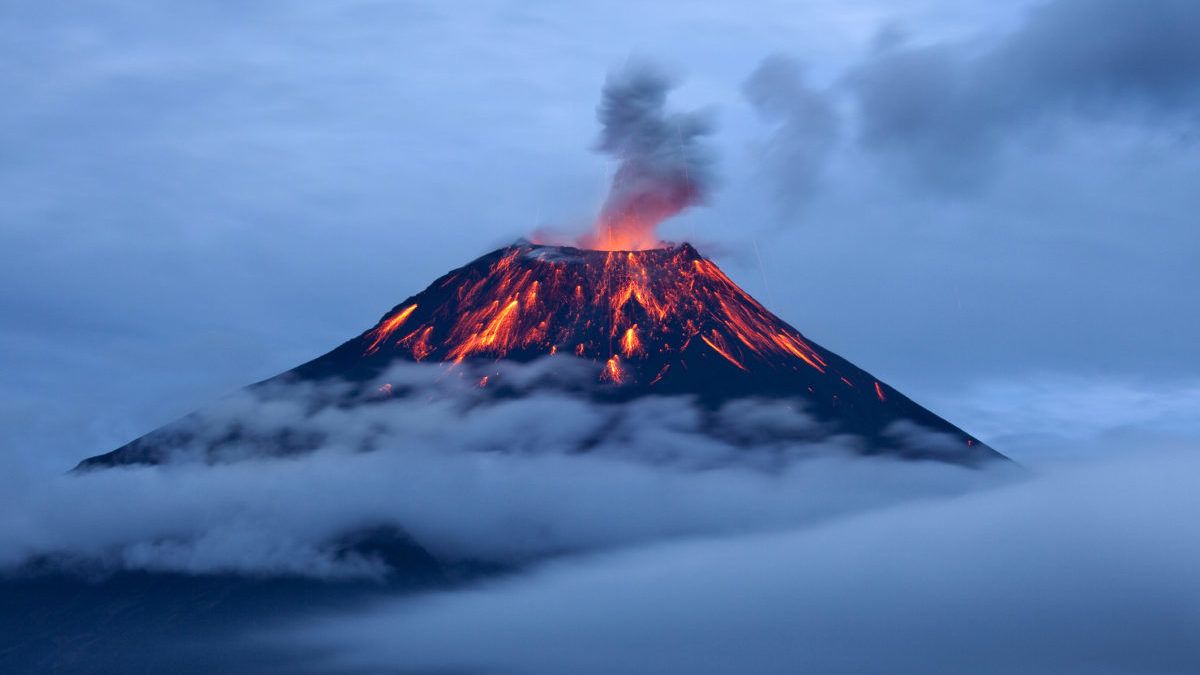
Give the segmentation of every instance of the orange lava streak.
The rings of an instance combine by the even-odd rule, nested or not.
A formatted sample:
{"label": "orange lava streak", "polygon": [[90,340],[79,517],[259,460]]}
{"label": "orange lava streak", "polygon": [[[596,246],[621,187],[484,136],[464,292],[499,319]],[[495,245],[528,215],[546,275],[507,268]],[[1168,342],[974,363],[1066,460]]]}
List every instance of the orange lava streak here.
{"label": "orange lava streak", "polygon": [[619,361],[618,355],[614,355],[606,361],[604,369],[601,373],[601,380],[618,384],[623,383],[623,373]]}
{"label": "orange lava streak", "polygon": [[[432,350],[429,341],[434,326],[427,326],[422,329],[418,329],[400,341],[403,345],[411,342],[410,348],[416,361],[422,361]],[[415,341],[411,339],[415,337]]]}
{"label": "orange lava streak", "polygon": [[479,337],[479,342],[481,346],[487,347],[506,337],[507,331],[510,325],[510,319],[517,310],[519,304],[517,300],[510,301],[488,325]]}
{"label": "orange lava streak", "polygon": [[654,319],[661,320],[668,316],[669,308],[655,299],[644,286],[635,281],[630,281],[621,288],[613,297],[611,304],[615,319],[619,319],[623,307],[630,301],[634,301],[651,315]]}
{"label": "orange lava streak", "polygon": [[664,376],[670,367],[670,363],[664,365],[656,375],[650,382],[649,385],[653,385],[661,381]]}
{"label": "orange lava streak", "polygon": [[376,351],[381,343],[387,339],[397,329],[404,323],[418,306],[414,304],[405,308],[384,322],[370,334],[374,336],[372,344],[368,347],[365,353],[370,354]]}
{"label": "orange lava streak", "polygon": [[724,340],[717,331],[712,330],[713,340],[701,335],[701,339],[710,347],[741,370],[745,371],[747,368],[727,351],[727,345],[724,349],[715,342],[719,342],[724,346]]}
{"label": "orange lava streak", "polygon": [[881,387],[880,383],[877,380],[874,384],[874,388],[877,396],[881,402],[886,402],[886,397]]}
{"label": "orange lava streak", "polygon": [[455,362],[460,362],[471,353],[493,349],[502,353],[511,340],[513,324],[512,320],[517,312],[519,301],[515,299],[507,303],[487,324],[481,332],[472,334],[452,350],[449,355]]}
{"label": "orange lava streak", "polygon": [[775,337],[774,342],[789,353],[804,361],[812,367],[823,373],[825,372],[825,363],[808,344],[797,338],[793,337],[784,333],[780,333]]}
{"label": "orange lava streak", "polygon": [[621,339],[621,350],[626,358],[630,358],[636,354],[644,353],[637,333],[637,323],[635,325],[627,329]]}
{"label": "orange lava streak", "polygon": [[778,321],[765,308],[738,287],[718,267],[706,260],[694,260],[693,265],[698,273],[719,283],[720,287],[727,292],[728,296],[717,296],[716,303],[721,311],[717,316],[731,333],[750,350],[760,355],[767,351],[791,354],[824,374],[826,363],[800,336],[776,331]]}

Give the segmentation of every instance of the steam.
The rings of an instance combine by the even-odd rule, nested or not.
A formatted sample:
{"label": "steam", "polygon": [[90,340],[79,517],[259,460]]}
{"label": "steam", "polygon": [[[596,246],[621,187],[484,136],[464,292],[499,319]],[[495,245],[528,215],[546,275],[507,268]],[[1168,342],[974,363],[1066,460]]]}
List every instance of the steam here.
{"label": "steam", "polygon": [[648,64],[638,63],[610,75],[604,87],[598,115],[602,128],[596,149],[618,160],[611,188],[598,220],[596,232],[584,238],[580,244],[594,248],[633,250],[656,247],[660,242],[654,230],[658,223],[689,207],[702,202],[712,182],[711,170],[712,158],[702,139],[713,130],[709,117],[701,112],[671,113],[666,111],[667,94],[676,84],[667,74]]}

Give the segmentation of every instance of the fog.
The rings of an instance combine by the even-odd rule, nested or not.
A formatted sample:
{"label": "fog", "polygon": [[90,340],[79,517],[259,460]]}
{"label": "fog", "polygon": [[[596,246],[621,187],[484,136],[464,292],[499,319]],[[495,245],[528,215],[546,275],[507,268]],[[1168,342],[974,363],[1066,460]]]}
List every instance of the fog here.
{"label": "fog", "polygon": [[381,604],[367,611],[306,622],[264,638],[292,645],[302,644],[328,656],[311,664],[316,671],[400,672],[641,673],[932,673],[1193,673],[1200,664],[1200,545],[1195,524],[1200,502],[1195,480],[1200,464],[1194,444],[1184,452],[1163,453],[1147,448],[1130,449],[1133,456],[1072,465],[999,489],[875,510],[811,526],[760,534],[662,544],[628,552],[548,565],[526,577],[461,592]]}
{"label": "fog", "polygon": [[[484,396],[474,367],[406,364],[381,376],[394,387],[385,399],[372,383],[357,408],[322,407],[316,402],[347,394],[350,385],[276,387],[227,397],[200,413],[201,429],[236,423],[261,435],[289,427],[322,437],[318,448],[268,457],[235,443],[211,454],[202,436],[170,453],[163,465],[99,469],[80,473],[5,472],[0,507],[0,568],[10,574],[31,563],[96,579],[121,570],[334,581],[388,579],[388,560],[344,547],[348,534],[384,527],[403,532],[438,559],[501,565],[506,573],[411,594],[380,585],[372,600],[251,621],[220,637],[224,648],[188,661],[198,672],[245,661],[249,653],[269,654],[287,672],[756,673],[797,672],[1190,673],[1200,664],[1200,559],[1197,430],[1193,415],[1196,385],[1154,390],[1129,381],[1054,377],[980,383],[943,404],[977,421],[986,439],[1028,462],[969,469],[947,464],[860,457],[853,437],[817,435],[798,402],[737,401],[712,412],[683,397],[605,404],[571,392],[577,378],[595,379],[591,363],[548,359],[528,366],[486,365],[516,398]],[[700,421],[716,415],[726,435],[712,436]]]}

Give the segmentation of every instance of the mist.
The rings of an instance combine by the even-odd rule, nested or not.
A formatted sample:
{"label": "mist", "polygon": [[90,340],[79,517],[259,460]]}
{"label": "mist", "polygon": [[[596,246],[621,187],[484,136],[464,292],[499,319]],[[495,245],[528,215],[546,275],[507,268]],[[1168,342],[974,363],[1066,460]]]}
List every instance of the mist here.
{"label": "mist", "polygon": [[629,552],[550,564],[527,576],[466,591],[386,603],[348,615],[333,615],[265,636],[266,641],[305,645],[323,655],[311,665],[321,672],[391,672],[396,663],[416,672],[627,673],[962,672],[997,673],[1192,673],[1200,663],[1200,542],[1194,525],[1200,506],[1195,480],[1200,463],[1194,444],[1181,453],[1131,447],[1125,457],[1045,471],[1030,480],[992,490],[874,510],[810,526],[767,533],[655,545]]}

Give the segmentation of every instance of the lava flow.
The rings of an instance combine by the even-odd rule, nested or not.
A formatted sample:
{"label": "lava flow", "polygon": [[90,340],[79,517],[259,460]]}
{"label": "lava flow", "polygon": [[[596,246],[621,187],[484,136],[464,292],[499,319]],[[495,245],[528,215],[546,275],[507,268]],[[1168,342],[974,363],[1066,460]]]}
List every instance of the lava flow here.
{"label": "lava flow", "polygon": [[394,310],[360,338],[364,357],[460,362],[469,358],[528,358],[562,352],[603,363],[603,380],[619,384],[635,380],[639,366],[652,365],[651,378],[657,383],[669,377],[673,364],[685,370],[689,359],[720,359],[741,372],[753,367],[807,369],[823,375],[830,366],[825,356],[799,333],[777,318],[741,289],[712,262],[702,257],[690,245],[634,251],[601,251],[522,244],[493,253],[440,279],[429,290],[443,296],[433,303],[417,297]]}

